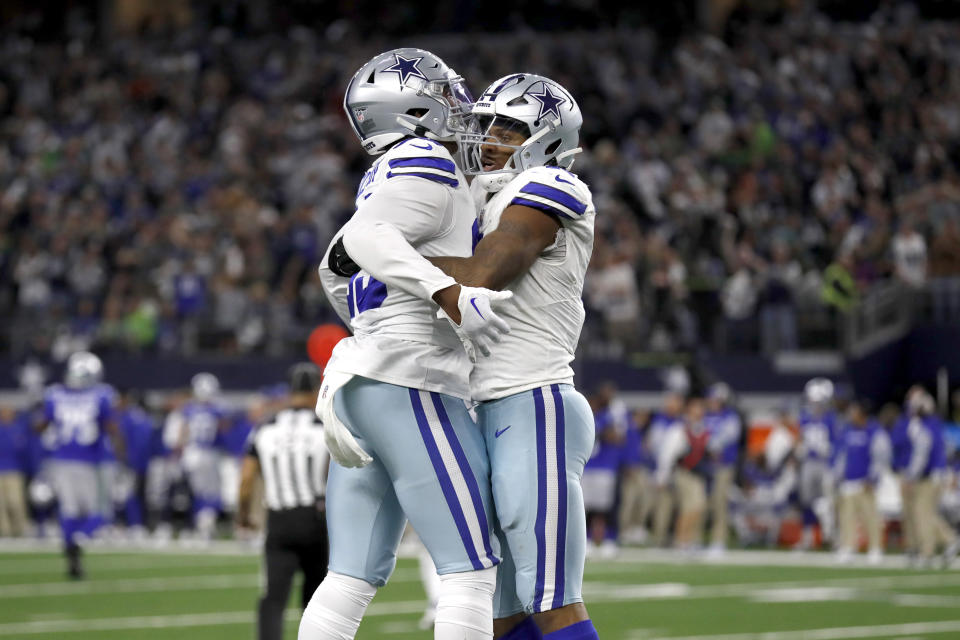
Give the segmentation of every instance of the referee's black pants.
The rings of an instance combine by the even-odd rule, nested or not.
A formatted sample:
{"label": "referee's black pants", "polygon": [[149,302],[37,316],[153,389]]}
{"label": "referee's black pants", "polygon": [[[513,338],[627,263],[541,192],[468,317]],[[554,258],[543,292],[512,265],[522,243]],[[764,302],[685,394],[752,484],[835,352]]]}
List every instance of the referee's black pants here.
{"label": "referee's black pants", "polygon": [[299,507],[291,509],[268,512],[265,551],[266,588],[259,602],[258,617],[258,640],[283,640],[284,614],[295,572],[300,569],[304,575],[300,606],[305,608],[313,593],[326,575],[327,570],[329,545],[324,513],[313,507]]}

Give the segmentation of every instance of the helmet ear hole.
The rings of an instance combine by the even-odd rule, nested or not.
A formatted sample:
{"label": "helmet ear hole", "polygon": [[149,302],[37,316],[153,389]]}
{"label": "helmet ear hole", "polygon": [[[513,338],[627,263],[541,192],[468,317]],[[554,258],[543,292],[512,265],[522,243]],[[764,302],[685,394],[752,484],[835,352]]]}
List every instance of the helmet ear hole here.
{"label": "helmet ear hole", "polygon": [[375,74],[375,70],[371,70],[371,71],[367,79],[367,83],[371,84],[374,82]]}
{"label": "helmet ear hole", "polygon": [[555,153],[561,144],[561,140],[556,140],[547,147],[546,146],[545,153],[547,155],[551,155]]}
{"label": "helmet ear hole", "polygon": [[424,108],[410,108],[405,113],[418,119],[423,117],[429,111]]}

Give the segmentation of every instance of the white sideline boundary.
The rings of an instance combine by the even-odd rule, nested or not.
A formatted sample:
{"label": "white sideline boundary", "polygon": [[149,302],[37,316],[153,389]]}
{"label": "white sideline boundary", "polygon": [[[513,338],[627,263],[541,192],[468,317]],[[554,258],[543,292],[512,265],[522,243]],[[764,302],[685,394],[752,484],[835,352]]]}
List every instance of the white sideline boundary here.
{"label": "white sideline boundary", "polygon": [[[259,586],[261,582],[259,574],[251,573],[224,574],[193,576],[131,578],[69,582],[47,582],[0,585],[0,599],[57,596],[79,596],[91,594],[160,592],[184,590],[219,590],[244,589]],[[391,578],[391,582],[403,583],[420,582],[420,575],[418,569],[397,569]]]}
{"label": "white sideline boundary", "polygon": [[[0,637],[10,634],[22,635],[155,628],[180,628],[253,624],[256,615],[250,610],[244,611],[157,616],[141,616],[83,619],[41,620],[0,624]],[[813,581],[692,586],[682,583],[669,583],[630,585],[587,581],[584,586],[586,600],[596,602],[619,602],[639,599],[704,599],[753,596],[775,589],[790,589],[803,585],[810,586]],[[633,640],[839,640],[872,637],[876,635],[898,637],[927,633],[943,633],[960,631],[960,620],[954,621],[861,627],[843,627],[795,631],[651,638],[651,631],[638,630],[628,636]],[[908,588],[960,585],[960,574],[930,574],[918,576],[846,578],[817,582],[819,589],[834,587],[859,588],[863,589],[891,587]],[[956,608],[959,599],[952,597],[878,592],[874,594],[865,591],[863,599],[884,600],[896,605]],[[371,603],[365,616],[373,617],[422,612],[426,604],[423,600]],[[182,588],[185,579],[147,579],[149,588],[156,588],[154,581]],[[285,613],[287,621],[299,619],[300,612],[292,608]],[[418,571],[409,568],[404,577],[412,581],[419,580]],[[239,576],[210,576],[212,582],[218,583],[227,578],[234,580]]]}
{"label": "white sideline boundary", "polygon": [[[257,620],[254,610],[213,613],[155,616],[146,616],[80,619],[45,620],[0,624],[0,638],[10,634],[30,635],[55,633],[62,634],[97,631],[113,631],[133,629],[152,629],[185,628],[210,626],[251,625]],[[374,617],[423,612],[427,601],[399,601],[395,602],[373,603],[366,610],[365,617]],[[285,614],[285,621],[298,621],[302,614],[294,609],[289,609]]]}
{"label": "white sideline boundary", "polygon": [[[834,569],[908,569],[906,557],[901,554],[888,554],[875,564],[868,562],[865,554],[854,555],[848,562],[838,563],[835,554],[828,552],[781,550],[729,550],[718,556],[713,556],[703,552],[680,551],[671,549],[637,548],[627,547],[619,550],[617,556],[609,560],[587,559],[587,568],[614,566],[625,562],[676,565],[819,567]],[[220,539],[201,545],[195,542],[170,542],[161,547],[149,540],[139,541],[101,541],[93,541],[84,551],[91,555],[137,554],[150,555],[180,555],[242,557],[255,557],[261,553],[263,544]],[[0,539],[0,554],[59,552],[62,544],[59,540],[43,539],[9,539]],[[417,546],[401,545],[397,556],[404,558],[417,558]]]}

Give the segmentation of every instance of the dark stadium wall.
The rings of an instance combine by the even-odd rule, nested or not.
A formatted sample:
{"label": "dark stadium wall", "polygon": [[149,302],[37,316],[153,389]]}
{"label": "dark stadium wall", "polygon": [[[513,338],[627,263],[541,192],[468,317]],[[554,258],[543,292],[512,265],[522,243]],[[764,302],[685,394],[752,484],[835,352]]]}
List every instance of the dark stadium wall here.
{"label": "dark stadium wall", "polygon": [[960,328],[936,326],[918,327],[902,338],[892,342],[862,358],[848,361],[848,372],[857,395],[869,399],[874,403],[902,400],[908,388],[914,384],[921,384],[931,391],[935,391],[937,378],[941,369],[947,373],[950,387],[955,389],[960,381]]}

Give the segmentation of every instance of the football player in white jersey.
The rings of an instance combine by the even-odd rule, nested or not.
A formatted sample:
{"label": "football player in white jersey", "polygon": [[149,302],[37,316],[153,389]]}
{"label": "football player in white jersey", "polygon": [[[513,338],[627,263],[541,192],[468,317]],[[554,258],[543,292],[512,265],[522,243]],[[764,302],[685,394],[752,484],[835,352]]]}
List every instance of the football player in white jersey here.
{"label": "football player in white jersey", "polygon": [[568,170],[577,152],[582,115],[573,97],[560,84],[537,74],[511,74],[491,84],[472,108],[472,133],[459,135],[465,173],[474,175],[471,189],[481,205],[480,240],[472,257],[431,259],[462,284],[514,292],[513,300],[500,312],[512,331],[491,348],[491,357],[477,360],[470,376],[471,391],[490,459],[494,501],[504,544],[494,603],[496,638],[546,638],[553,640],[593,639],[598,637],[581,597],[586,527],[580,480],[594,443],[594,420],[587,400],[573,388],[572,362],[585,315],[582,300],[583,283],[593,245],[595,209],[589,187]]}
{"label": "football player in white jersey", "polygon": [[[511,294],[461,286],[423,256],[470,256],[476,216],[467,181],[450,154],[471,100],[460,78],[434,54],[418,49],[397,49],[376,56],[357,71],[347,88],[344,103],[349,121],[365,150],[379,157],[365,175],[358,190],[355,214],[333,241],[320,267],[321,281],[333,305],[355,333],[338,344],[326,368],[317,408],[333,460],[326,494],[330,552],[329,572],[303,613],[298,636],[302,640],[353,638],[367,605],[395,568],[396,552],[407,517],[429,551],[441,580],[433,634],[439,640],[492,638],[492,599],[500,548],[494,535],[488,459],[483,439],[468,413],[470,360],[465,345],[484,354],[508,327],[491,309],[491,303]],[[350,260],[361,270],[345,269]]]}

